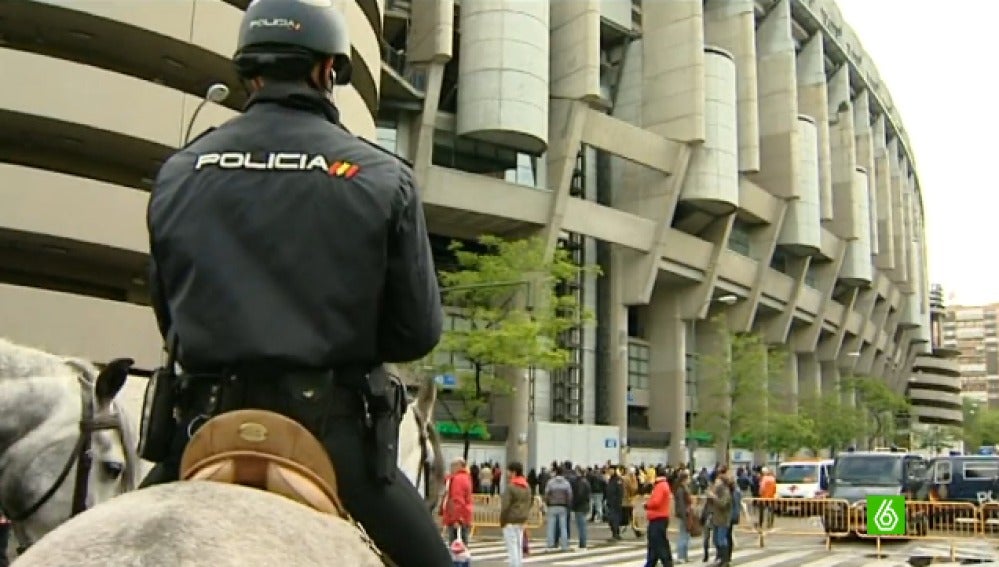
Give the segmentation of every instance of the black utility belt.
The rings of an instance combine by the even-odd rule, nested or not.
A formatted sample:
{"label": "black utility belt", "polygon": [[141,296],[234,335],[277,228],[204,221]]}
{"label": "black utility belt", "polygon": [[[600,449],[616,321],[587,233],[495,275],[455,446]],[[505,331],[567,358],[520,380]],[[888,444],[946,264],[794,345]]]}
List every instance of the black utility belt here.
{"label": "black utility belt", "polygon": [[251,408],[265,409],[285,414],[304,409],[314,411],[322,409],[332,416],[363,416],[365,406],[360,388],[342,374],[332,370],[297,370],[284,372],[253,373],[203,372],[184,374],[178,377],[178,406],[207,415],[215,415],[236,409]]}

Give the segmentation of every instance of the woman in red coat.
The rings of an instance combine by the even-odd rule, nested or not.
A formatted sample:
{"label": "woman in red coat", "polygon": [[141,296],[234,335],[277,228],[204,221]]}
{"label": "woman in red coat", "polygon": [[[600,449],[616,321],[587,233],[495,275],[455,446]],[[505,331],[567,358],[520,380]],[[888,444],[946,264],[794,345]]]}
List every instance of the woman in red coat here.
{"label": "woman in red coat", "polygon": [[448,529],[448,541],[452,542],[458,537],[459,531],[463,542],[468,543],[471,530],[473,515],[472,480],[463,458],[456,458],[451,464],[451,473],[446,481],[446,488],[442,504],[443,523]]}
{"label": "woman in red coat", "polygon": [[654,567],[660,562],[666,567],[672,567],[673,563],[671,550],[667,532],[669,520],[671,514],[673,497],[667,478],[667,474],[663,467],[657,467],[656,477],[651,495],[645,506],[649,524],[647,534],[647,559],[644,567]]}

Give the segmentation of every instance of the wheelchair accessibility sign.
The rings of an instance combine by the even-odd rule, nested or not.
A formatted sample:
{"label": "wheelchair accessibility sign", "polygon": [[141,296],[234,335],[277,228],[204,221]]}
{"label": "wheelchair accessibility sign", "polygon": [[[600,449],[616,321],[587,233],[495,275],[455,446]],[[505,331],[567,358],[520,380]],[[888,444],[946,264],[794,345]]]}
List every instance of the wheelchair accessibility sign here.
{"label": "wheelchair accessibility sign", "polygon": [[894,496],[866,496],[867,534],[874,536],[905,535],[906,523],[905,497],[900,495]]}

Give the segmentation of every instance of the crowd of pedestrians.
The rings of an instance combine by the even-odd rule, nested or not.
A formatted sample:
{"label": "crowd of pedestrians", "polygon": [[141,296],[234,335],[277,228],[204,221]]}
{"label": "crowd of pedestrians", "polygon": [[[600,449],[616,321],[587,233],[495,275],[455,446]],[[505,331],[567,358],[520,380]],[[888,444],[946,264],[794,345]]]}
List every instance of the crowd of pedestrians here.
{"label": "crowd of pedestrians", "polygon": [[[524,473],[522,463],[511,463],[503,470],[496,462],[468,465],[459,458],[453,462],[442,505],[442,513],[452,542],[457,539],[467,545],[472,518],[472,494],[501,494],[500,522],[511,567],[519,567],[528,548],[524,529],[534,497],[540,497],[545,519],[545,543],[549,551],[570,551],[570,539],[575,529],[578,549],[585,549],[589,544],[589,523],[607,522],[613,541],[621,541],[623,532],[631,530],[637,538],[644,537],[633,521],[635,505],[643,506],[648,523],[646,536],[647,550],[646,567],[689,562],[691,538],[701,538],[704,563],[711,561],[713,548],[716,567],[730,567],[735,543],[732,532],[743,516],[742,494],[763,498],[775,497],[776,480],[766,467],[729,469],[726,465],[717,465],[711,472],[704,468],[695,473],[686,466],[618,466],[609,464],[587,467],[575,466],[570,462],[557,463]],[[668,531],[672,518],[678,531],[675,562]],[[758,521],[762,524],[768,510],[760,508]]]}

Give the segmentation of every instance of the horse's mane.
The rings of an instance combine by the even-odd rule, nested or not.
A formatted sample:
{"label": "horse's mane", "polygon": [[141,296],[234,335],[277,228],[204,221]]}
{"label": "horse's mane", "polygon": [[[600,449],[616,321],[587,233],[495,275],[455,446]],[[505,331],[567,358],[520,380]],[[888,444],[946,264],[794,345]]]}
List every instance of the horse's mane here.
{"label": "horse's mane", "polygon": [[16,344],[6,339],[0,338],[0,378],[28,378],[46,376],[70,376],[74,374],[72,367],[67,363],[71,360],[77,367],[86,367],[92,383],[96,370],[90,363],[79,359],[69,359],[34,348]]}

